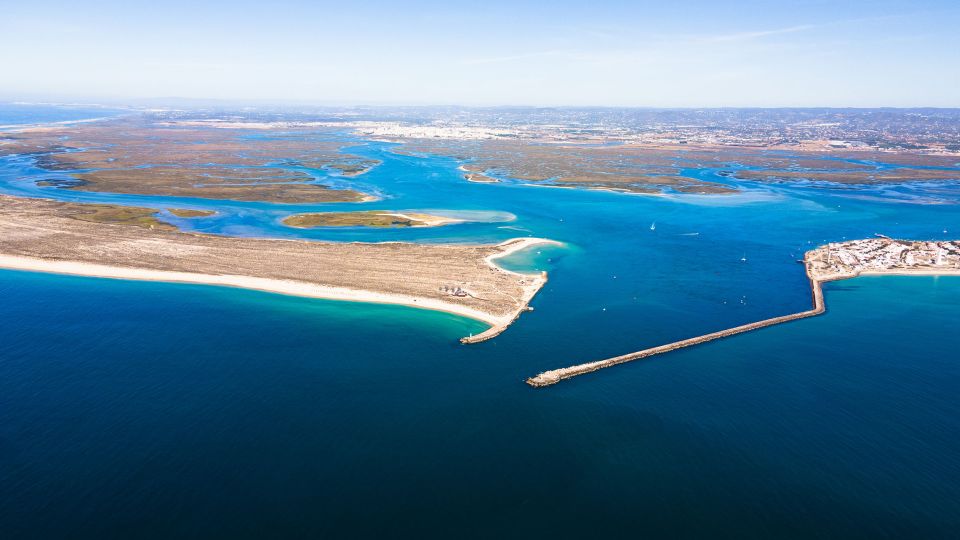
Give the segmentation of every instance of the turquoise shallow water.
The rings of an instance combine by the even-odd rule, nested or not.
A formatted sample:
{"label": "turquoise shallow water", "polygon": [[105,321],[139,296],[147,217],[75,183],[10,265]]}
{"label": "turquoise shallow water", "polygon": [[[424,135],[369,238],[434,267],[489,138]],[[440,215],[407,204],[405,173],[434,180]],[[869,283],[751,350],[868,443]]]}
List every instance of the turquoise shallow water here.
{"label": "turquoise shallow water", "polygon": [[[207,232],[343,240],[494,241],[527,234],[563,240],[569,246],[523,252],[505,265],[549,270],[551,279],[519,322],[494,341],[463,347],[456,339],[484,326],[449,315],[395,307],[318,301],[221,288],[102,280],[5,271],[0,276],[0,521],[13,536],[91,536],[143,534],[157,537],[371,535],[684,536],[688,537],[951,536],[960,516],[958,373],[953,335],[960,326],[960,278],[865,278],[827,285],[827,315],[592,374],[539,391],[521,382],[538,371],[625,352],[808,307],[808,286],[797,258],[813,243],[881,234],[942,239],[944,229],[960,231],[960,189],[954,184],[858,189],[740,183],[745,193],[734,197],[652,197],[523,186],[465,184],[448,158],[399,156],[378,142],[354,151],[384,160],[383,166],[352,181],[385,197],[367,205],[290,206],[72,192],[32,186],[41,175],[25,157],[0,162],[0,190],[78,200],[218,209],[215,218],[177,221],[184,227]],[[295,231],[278,224],[293,211],[344,207],[468,211],[478,222],[434,229]],[[348,182],[317,172],[319,181]]]}

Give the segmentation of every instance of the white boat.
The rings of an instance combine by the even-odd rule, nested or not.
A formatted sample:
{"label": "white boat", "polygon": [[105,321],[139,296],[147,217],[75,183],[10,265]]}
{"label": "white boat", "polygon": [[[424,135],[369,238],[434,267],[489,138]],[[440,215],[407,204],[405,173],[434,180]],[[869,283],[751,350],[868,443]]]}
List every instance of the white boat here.
{"label": "white boat", "polygon": [[651,232],[656,230],[656,224],[657,223],[653,222],[650,227]]}

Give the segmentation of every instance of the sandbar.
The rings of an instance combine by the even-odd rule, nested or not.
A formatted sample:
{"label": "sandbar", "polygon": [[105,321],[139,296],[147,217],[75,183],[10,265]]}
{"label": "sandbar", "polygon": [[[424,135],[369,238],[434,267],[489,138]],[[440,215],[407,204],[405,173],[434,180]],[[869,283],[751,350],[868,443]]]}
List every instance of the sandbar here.
{"label": "sandbar", "polygon": [[401,212],[379,210],[343,212],[324,212],[296,214],[283,219],[282,224],[297,228],[334,227],[366,227],[389,228],[411,227],[415,228],[424,227],[433,227],[459,223],[464,220],[417,212]]}

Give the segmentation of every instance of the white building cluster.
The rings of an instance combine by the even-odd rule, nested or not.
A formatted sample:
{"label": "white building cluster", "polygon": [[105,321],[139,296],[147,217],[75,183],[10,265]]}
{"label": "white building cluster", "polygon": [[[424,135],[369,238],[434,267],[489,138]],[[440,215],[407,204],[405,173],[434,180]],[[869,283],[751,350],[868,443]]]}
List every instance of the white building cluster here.
{"label": "white building cluster", "polygon": [[806,253],[804,261],[809,275],[813,278],[823,280],[851,277],[864,273],[874,273],[906,271],[918,272],[943,270],[960,271],[960,241],[921,241],[899,240],[879,236],[875,238],[828,244]]}
{"label": "white building cluster", "polygon": [[352,126],[356,134],[376,138],[446,139],[469,140],[485,140],[507,138],[518,138],[521,134],[515,130],[471,126],[444,124],[430,124],[422,125],[393,122],[352,122],[348,124],[340,124]]}

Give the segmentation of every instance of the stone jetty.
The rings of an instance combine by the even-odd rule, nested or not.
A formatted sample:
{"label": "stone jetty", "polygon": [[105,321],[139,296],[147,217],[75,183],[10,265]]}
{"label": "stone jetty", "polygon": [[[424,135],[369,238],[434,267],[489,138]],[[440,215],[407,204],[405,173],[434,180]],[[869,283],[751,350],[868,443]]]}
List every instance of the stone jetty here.
{"label": "stone jetty", "polygon": [[828,244],[807,252],[803,258],[812,291],[812,309],[797,313],[776,317],[606,359],[543,372],[526,380],[527,384],[534,387],[550,386],[563,380],[620,364],[653,356],[758,329],[818,315],[825,311],[822,284],[829,281],[852,278],[862,275],[893,274],[914,275],[931,275],[960,274],[960,241],[921,241],[897,240],[878,234],[876,238]]}

